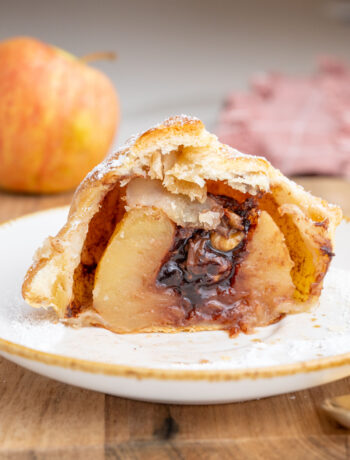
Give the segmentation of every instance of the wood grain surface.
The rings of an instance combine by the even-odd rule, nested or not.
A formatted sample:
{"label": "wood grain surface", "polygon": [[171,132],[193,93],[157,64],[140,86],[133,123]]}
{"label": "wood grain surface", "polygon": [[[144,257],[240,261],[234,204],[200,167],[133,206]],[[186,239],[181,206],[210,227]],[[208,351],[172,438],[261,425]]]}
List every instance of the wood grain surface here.
{"label": "wood grain surface", "polygon": [[[350,393],[350,378],[309,390],[255,401],[215,406],[188,406],[155,404],[132,401],[77,388],[51,380],[28,371],[0,357],[0,459],[44,460],[49,459],[213,459],[221,460],[230,459],[294,459],[350,459],[350,432],[336,424],[318,408],[325,398]],[[22,196],[2,193],[0,197],[0,222],[23,214],[69,203],[71,198],[70,194],[47,197]],[[342,206],[346,214],[350,216],[350,183],[336,179],[298,178],[309,190]]]}

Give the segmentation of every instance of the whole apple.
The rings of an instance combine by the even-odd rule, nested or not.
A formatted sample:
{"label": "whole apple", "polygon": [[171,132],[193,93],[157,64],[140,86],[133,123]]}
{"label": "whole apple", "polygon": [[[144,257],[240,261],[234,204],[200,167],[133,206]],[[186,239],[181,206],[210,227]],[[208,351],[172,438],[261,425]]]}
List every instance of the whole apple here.
{"label": "whole apple", "polygon": [[52,193],[73,189],[92,168],[101,161],[110,148],[119,120],[119,104],[116,92],[111,82],[104,74],[64,51],[31,38],[12,38],[0,43],[0,187],[12,191],[36,193]]}

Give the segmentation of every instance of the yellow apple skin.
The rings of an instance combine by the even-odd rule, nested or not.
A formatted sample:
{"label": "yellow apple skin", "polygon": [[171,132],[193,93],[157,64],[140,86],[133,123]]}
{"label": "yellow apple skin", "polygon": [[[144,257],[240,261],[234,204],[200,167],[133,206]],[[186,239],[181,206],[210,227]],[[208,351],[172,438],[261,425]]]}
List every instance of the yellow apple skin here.
{"label": "yellow apple skin", "polygon": [[64,51],[31,38],[20,37],[11,39],[0,43],[0,187],[12,191],[34,193],[50,193],[66,191],[75,188],[89,171],[104,158],[112,143],[119,120],[119,102],[115,89],[110,81],[104,74]]}

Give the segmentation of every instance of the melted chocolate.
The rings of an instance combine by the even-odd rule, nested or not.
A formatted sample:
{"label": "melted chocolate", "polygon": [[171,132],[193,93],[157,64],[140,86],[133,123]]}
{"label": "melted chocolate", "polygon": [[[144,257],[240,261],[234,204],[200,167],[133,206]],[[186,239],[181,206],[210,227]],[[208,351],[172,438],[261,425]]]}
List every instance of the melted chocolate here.
{"label": "melted chocolate", "polygon": [[321,252],[326,255],[330,257],[334,257],[335,255],[334,251],[333,253],[329,246],[323,245],[325,246],[321,246]]}
{"label": "melted chocolate", "polygon": [[[248,235],[255,226],[257,217],[257,200],[252,197],[241,203],[231,198],[220,196],[210,196],[227,210],[235,213],[241,217],[244,238],[236,247],[229,251],[221,251],[212,246],[210,238],[211,232],[201,229],[177,227],[174,244],[166,260],[159,271],[157,278],[157,285],[170,289],[179,296],[183,308],[188,319],[198,316],[212,318],[216,315],[221,317],[229,312],[222,310],[224,305],[234,307],[233,303],[234,291],[233,285],[236,272],[246,253],[246,247],[248,239]],[[220,226],[215,231],[226,237],[236,230],[230,227],[228,217],[224,214]]]}

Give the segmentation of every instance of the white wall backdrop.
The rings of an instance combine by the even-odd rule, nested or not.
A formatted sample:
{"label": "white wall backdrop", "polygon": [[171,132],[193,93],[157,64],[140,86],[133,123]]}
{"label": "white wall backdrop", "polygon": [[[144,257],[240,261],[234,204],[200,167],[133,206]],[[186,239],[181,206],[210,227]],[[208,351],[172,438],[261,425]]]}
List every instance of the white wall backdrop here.
{"label": "white wall backdrop", "polygon": [[51,43],[79,55],[98,50],[115,50],[119,56],[118,61],[95,64],[107,73],[114,82],[120,95],[122,108],[122,122],[116,143],[123,142],[131,133],[145,128],[164,117],[177,113],[189,113],[199,116],[207,123],[209,128],[213,128],[224,95],[229,89],[246,87],[249,76],[254,72],[273,69],[291,72],[305,72],[311,70],[318,55],[327,53],[350,59],[350,25],[342,13],[342,19],[337,18],[337,11],[346,4],[329,0],[246,0],[242,1],[216,0],[179,0],[175,1],[159,0],[118,1],[94,0],[58,1],[42,0],[0,0],[0,39],[18,35],[30,35]]}

